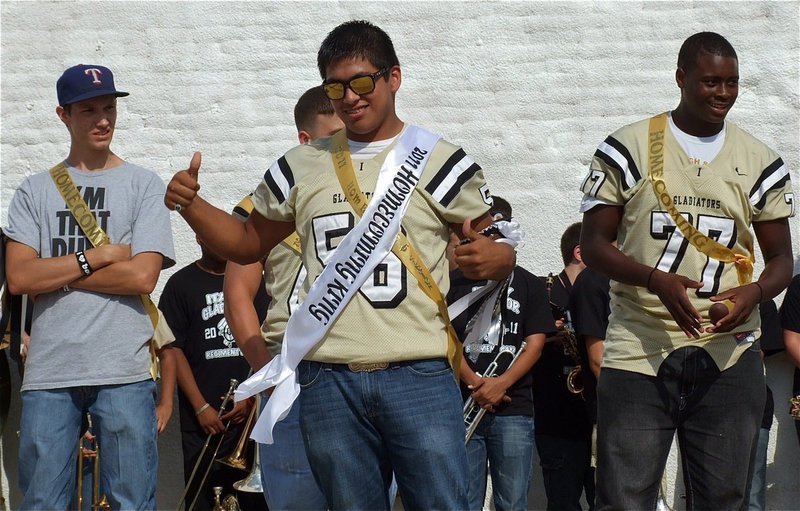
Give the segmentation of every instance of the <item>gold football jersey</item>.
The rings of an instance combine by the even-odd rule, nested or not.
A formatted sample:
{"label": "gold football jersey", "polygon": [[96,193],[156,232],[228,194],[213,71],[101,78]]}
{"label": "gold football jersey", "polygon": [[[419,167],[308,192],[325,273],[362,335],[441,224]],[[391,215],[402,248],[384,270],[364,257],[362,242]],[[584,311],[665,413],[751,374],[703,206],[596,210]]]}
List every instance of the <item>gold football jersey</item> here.
{"label": "gold football jersey", "polygon": [[[266,342],[268,351],[273,357],[281,352],[283,337],[289,317],[301,301],[301,292],[306,275],[300,255],[284,241],[272,249],[264,261],[264,283],[266,292],[270,297],[270,301],[265,319],[261,327],[262,335]],[[233,215],[242,221],[246,221],[253,209],[252,195],[248,195],[233,209]]]}
{"label": "gold football jersey", "polygon": [[273,357],[280,353],[284,334],[289,317],[302,300],[302,292],[306,274],[300,255],[283,242],[271,250],[266,260],[264,270],[265,288],[272,299],[265,320],[262,325],[262,334],[266,341],[268,350]]}
{"label": "gold football jersey", "polygon": [[[436,304],[420,290],[418,283],[395,255],[390,253],[378,266],[331,327],[324,339],[306,355],[305,359],[334,363],[399,361],[447,356],[447,338],[444,319],[440,316]],[[321,272],[325,263],[343,238],[359,220],[342,191],[333,166],[329,138],[292,149],[270,167],[253,196],[254,207],[268,219],[294,222],[302,243],[303,263],[308,272],[303,291],[303,296]],[[443,295],[447,293],[449,284],[445,251],[449,237],[449,223],[462,223],[465,219],[478,217],[488,210],[491,199],[481,169],[461,148],[440,140],[434,148],[402,222],[403,231],[429,268]],[[382,165],[394,143],[371,159],[354,161],[355,174],[362,189],[370,197]]]}
{"label": "gold football jersey", "polygon": [[[724,144],[712,162],[700,161],[685,152],[668,127],[665,131],[664,160],[664,179],[670,196],[683,217],[701,232],[740,254],[750,256],[754,249],[754,236],[751,230],[751,223],[793,216],[794,203],[788,168],[774,151],[732,123],[727,121]],[[659,202],[648,178],[648,119],[622,128],[610,136],[598,147],[581,188],[584,193],[605,203],[625,206],[618,231],[619,249],[637,262],[703,282],[702,289],[687,291],[692,303],[707,321],[712,296],[739,285],[734,265],[709,258],[688,242]],[[611,281],[611,308],[603,366],[655,375],[661,363],[672,351],[683,346],[698,345],[707,350],[722,371],[731,366],[758,335],[760,318],[757,307],[747,320],[732,333],[706,334],[697,340],[687,338],[656,295],[644,288]]]}

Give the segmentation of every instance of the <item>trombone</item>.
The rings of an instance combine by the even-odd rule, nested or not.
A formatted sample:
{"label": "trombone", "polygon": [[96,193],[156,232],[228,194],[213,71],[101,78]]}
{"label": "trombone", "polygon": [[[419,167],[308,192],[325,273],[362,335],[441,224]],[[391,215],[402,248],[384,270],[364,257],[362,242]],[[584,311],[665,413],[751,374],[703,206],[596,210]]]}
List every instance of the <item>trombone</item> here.
{"label": "trombone", "polygon": [[[93,463],[93,471],[92,475],[93,481],[91,510],[96,510],[103,511],[110,510],[110,503],[105,493],[100,497],[99,493],[100,479],[100,448],[96,436],[90,434],[81,436],[78,441],[78,456],[77,479],[77,503],[76,510],[82,511],[83,507],[83,477],[84,459],[89,458],[94,458]],[[91,431],[91,414],[86,414],[88,425],[87,433]],[[84,440],[88,440],[90,447],[85,447]]]}
{"label": "trombone", "polygon": [[[260,449],[258,443],[254,442],[255,453],[254,454],[252,467],[247,477],[233,484],[234,489],[245,492],[259,493],[263,493],[263,488],[261,479],[260,456]],[[249,438],[255,425],[255,419],[260,409],[261,395],[257,394],[250,416],[243,432],[243,437]]]}
{"label": "trombone", "polygon": [[[184,490],[176,507],[176,511],[180,511],[186,501],[187,496],[200,466],[203,461],[211,439],[214,433],[210,433],[207,438],[190,475],[185,486]],[[201,479],[194,497],[188,509],[190,511],[194,508],[198,498],[202,491],[203,486],[210,472],[212,464],[216,457],[221,446],[231,421],[228,421],[225,425],[224,430],[219,435],[219,439],[206,469]],[[239,382],[235,379],[231,379],[229,388],[224,397],[218,412],[218,417],[224,415],[226,407],[233,397],[234,392]]]}
{"label": "trombone", "polygon": [[[254,426],[260,401],[260,396],[256,395],[255,402],[244,425],[242,433],[233,451],[227,456],[223,458],[217,458],[216,461],[236,469],[246,470],[247,466],[247,458],[246,453],[250,435]],[[254,463],[250,474],[244,479],[234,483],[233,488],[240,491],[260,493],[262,492],[258,445],[256,445]],[[222,498],[223,487],[216,486],[212,488],[214,492],[214,503],[212,511],[241,511],[241,507],[235,494],[229,494]]]}
{"label": "trombone", "polygon": [[[486,412],[486,409],[481,407],[471,395],[466,401],[463,408],[464,422],[466,427],[465,444],[469,442]],[[511,351],[502,350],[502,345],[498,346],[499,351],[481,376],[482,377],[493,377],[497,375],[500,359],[505,355],[512,355],[511,359],[506,369],[507,370],[513,365],[525,348],[527,343],[523,341],[517,351],[513,355]]]}
{"label": "trombone", "polygon": [[245,470],[247,469],[247,455],[246,457],[247,446],[251,443],[255,444],[253,462],[250,472],[246,478],[232,484],[235,490],[256,493],[263,493],[263,488],[261,483],[260,462],[260,457],[258,444],[250,440],[250,435],[255,425],[255,422],[260,408],[261,396],[257,394],[249,415],[247,420],[244,425],[242,432],[235,448],[227,457],[217,459],[217,461],[230,467]]}
{"label": "trombone", "polygon": [[258,401],[256,401],[255,406],[252,407],[235,448],[227,457],[219,458],[216,461],[236,469],[246,470],[247,466],[247,460],[246,453],[248,445],[249,436],[253,427],[258,405]]}

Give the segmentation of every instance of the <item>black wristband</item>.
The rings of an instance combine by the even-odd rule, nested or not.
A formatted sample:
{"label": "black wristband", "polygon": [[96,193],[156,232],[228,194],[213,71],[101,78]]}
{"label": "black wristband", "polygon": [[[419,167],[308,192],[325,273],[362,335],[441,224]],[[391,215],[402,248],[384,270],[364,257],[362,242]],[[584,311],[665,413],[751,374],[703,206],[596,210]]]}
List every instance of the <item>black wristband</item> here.
{"label": "black wristband", "polygon": [[80,268],[85,276],[91,275],[93,271],[83,250],[75,252],[75,256]]}

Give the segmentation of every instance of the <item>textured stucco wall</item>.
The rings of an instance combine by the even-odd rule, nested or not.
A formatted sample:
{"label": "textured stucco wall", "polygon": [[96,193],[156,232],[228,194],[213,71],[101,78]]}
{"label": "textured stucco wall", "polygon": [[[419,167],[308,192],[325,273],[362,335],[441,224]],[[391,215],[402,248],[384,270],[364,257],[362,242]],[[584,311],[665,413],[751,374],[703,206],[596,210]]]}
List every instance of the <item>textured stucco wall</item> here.
{"label": "textured stucco wall", "polygon": [[[519,258],[522,264],[538,275],[561,267],[557,240],[565,227],[579,218],[577,189],[598,142],[621,125],[676,106],[679,95],[673,78],[677,51],[686,36],[704,29],[726,34],[739,53],[742,80],[739,101],[729,117],[778,150],[791,169],[796,190],[800,175],[799,32],[800,4],[796,2],[364,2],[3,2],[0,6],[2,51],[0,55],[1,142],[0,223],[5,224],[7,206],[14,190],[25,175],[44,170],[66,156],[69,137],[55,115],[55,80],[64,68],[80,62],[106,64],[115,71],[118,86],[132,95],[121,100],[114,150],[124,158],[156,170],[165,180],[187,164],[194,150],[204,151],[201,179],[206,199],[227,209],[256,184],[271,161],[296,142],[291,111],[298,94],[320,81],[316,68],[316,49],[327,32],[340,22],[355,18],[369,19],[386,29],[394,40],[403,69],[404,82],[396,98],[401,118],[436,130],[461,145],[484,167],[493,192],[509,199],[528,236]],[[789,432],[792,425],[786,413],[790,372],[785,361],[767,361],[775,389],[777,421],[771,446],[768,496],[771,509],[790,509],[798,503],[798,445]],[[160,506],[170,508],[180,485],[179,443],[176,420],[162,439]],[[193,235],[183,221],[172,215],[179,267],[198,257]],[[4,463],[15,500],[14,424],[7,427]],[[537,507],[543,502],[539,471],[532,492]],[[794,239],[800,239],[799,221],[792,220]],[[163,273],[156,297],[171,271]]]}

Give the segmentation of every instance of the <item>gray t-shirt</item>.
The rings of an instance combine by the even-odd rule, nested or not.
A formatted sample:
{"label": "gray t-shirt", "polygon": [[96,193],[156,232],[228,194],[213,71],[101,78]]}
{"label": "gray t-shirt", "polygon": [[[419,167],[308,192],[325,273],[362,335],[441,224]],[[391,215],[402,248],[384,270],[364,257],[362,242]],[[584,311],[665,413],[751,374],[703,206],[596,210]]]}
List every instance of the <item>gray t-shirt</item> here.
{"label": "gray t-shirt", "polygon": [[[148,342],[154,330],[138,295],[113,295],[73,289],[67,291],[59,290],[35,297],[32,329],[22,391],[94,385],[125,384],[149,379],[150,360]],[[131,256],[144,252],[156,252],[163,255],[165,268],[174,264],[174,251],[168,211],[164,205],[165,185],[155,173],[133,164],[124,163],[111,169],[87,172],[69,166],[70,175],[101,226],[113,243],[131,244]],[[75,220],[47,171],[26,178],[16,191],[9,207],[6,235],[13,240],[32,247],[42,258],[66,255],[92,247]]]}

